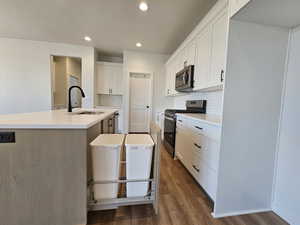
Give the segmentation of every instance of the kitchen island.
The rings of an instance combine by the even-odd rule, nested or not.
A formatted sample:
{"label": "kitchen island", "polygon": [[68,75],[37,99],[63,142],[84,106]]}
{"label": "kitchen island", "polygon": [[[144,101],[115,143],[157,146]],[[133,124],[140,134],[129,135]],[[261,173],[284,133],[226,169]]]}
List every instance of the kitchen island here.
{"label": "kitchen island", "polygon": [[[8,115],[0,115],[0,130],[2,141],[7,143],[0,143],[0,212],[1,224],[10,225],[77,225],[86,224],[87,220],[87,181],[91,176],[89,148],[89,143],[101,133],[101,122],[114,114],[118,110],[87,110],[80,109],[70,114],[64,110]],[[3,141],[4,134],[11,138]]]}

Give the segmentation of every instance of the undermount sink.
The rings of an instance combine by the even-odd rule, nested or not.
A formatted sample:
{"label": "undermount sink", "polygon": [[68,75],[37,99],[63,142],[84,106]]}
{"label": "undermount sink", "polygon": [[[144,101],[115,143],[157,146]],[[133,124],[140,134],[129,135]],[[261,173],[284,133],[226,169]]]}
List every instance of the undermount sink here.
{"label": "undermount sink", "polygon": [[97,115],[102,114],[105,112],[97,111],[80,111],[78,112],[74,112],[74,114],[79,115]]}

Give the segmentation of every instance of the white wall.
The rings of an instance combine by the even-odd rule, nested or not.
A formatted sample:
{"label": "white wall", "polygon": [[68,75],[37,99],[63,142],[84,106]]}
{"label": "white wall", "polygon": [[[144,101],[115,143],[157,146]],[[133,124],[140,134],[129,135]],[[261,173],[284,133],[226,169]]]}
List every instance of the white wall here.
{"label": "white wall", "polygon": [[229,34],[226,77],[224,92],[222,132],[219,167],[217,195],[214,210],[215,216],[219,217],[271,210],[272,193],[279,119],[281,107],[281,98],[289,33],[287,29],[236,21],[231,21]]}
{"label": "white wall", "polygon": [[207,100],[207,114],[222,115],[222,111],[223,91],[219,90],[220,91],[208,92],[194,92],[186,95],[178,96],[174,97],[174,108],[177,109],[184,109],[186,108],[185,104],[187,100]]}
{"label": "white wall", "polygon": [[277,157],[278,158],[276,175],[277,174],[275,186],[273,207],[274,211],[287,220],[290,224],[295,225],[300,224],[300,208],[299,204],[300,200],[300,181],[299,177],[300,167],[300,150],[299,152],[300,140],[299,130],[300,124],[300,91],[299,87],[300,79],[300,26],[292,32],[288,67],[284,95],[282,117],[279,142],[279,151]]}
{"label": "white wall", "polygon": [[51,110],[51,84],[50,61],[50,55],[56,55],[76,57],[82,58],[82,86],[87,96],[83,101],[83,107],[94,107],[94,92],[95,52],[93,48],[89,47],[55,43],[25,40],[15,39],[0,38],[0,97],[0,114],[16,113]]}
{"label": "white wall", "polygon": [[153,74],[153,98],[152,119],[154,120],[154,116],[157,111],[162,111],[166,108],[173,106],[173,99],[169,97],[165,97],[165,76],[164,65],[166,61],[169,57],[169,55],[154,54],[150,53],[146,53],[134,51],[124,51],[123,55],[124,67],[124,98],[123,102],[124,116],[124,131],[128,133],[129,109],[129,74],[133,72],[134,73],[148,73]]}

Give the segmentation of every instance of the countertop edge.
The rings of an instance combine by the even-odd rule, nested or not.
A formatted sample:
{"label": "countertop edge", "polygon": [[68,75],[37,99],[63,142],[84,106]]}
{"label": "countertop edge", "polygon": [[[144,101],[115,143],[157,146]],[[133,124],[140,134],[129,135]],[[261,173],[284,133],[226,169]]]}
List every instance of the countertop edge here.
{"label": "countertop edge", "polygon": [[[193,117],[183,113],[176,113],[176,115],[180,115],[179,116],[194,120],[200,121],[206,123],[210,125],[221,127],[222,127],[222,122],[218,123],[219,122],[214,122],[212,121],[199,118]],[[221,116],[220,117],[221,119]]]}
{"label": "countertop edge", "polygon": [[88,129],[98,123],[110,116],[114,114],[115,112],[120,111],[117,109],[112,109],[111,112],[106,112],[106,113],[105,117],[100,118],[93,121],[89,123],[85,124],[73,124],[75,125],[69,124],[46,124],[48,123],[42,124],[1,124],[1,120],[0,123],[0,130],[7,130],[18,129],[22,130],[29,129],[27,130],[34,129],[42,129],[40,130],[47,129]]}

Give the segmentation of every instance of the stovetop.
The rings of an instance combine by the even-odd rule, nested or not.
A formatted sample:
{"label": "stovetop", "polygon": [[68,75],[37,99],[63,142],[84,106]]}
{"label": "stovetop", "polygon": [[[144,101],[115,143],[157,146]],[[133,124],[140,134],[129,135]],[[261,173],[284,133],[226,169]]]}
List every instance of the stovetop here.
{"label": "stovetop", "polygon": [[191,101],[186,101],[186,109],[169,109],[165,110],[165,116],[172,118],[174,118],[176,117],[176,113],[206,113],[206,100],[189,100]]}
{"label": "stovetop", "polygon": [[176,115],[176,113],[204,113],[205,115],[205,112],[197,110],[191,110],[185,109],[187,110],[181,109],[166,109],[165,112],[165,116],[172,117],[173,119]]}

